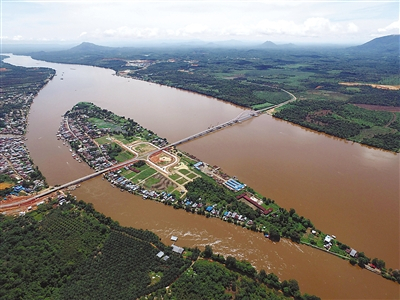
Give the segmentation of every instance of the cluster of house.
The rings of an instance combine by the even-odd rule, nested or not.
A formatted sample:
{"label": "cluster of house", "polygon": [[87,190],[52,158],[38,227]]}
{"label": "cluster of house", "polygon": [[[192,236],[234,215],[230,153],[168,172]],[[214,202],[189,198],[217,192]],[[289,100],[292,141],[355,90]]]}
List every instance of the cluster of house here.
{"label": "cluster of house", "polygon": [[69,201],[67,201],[65,195],[63,194],[61,194],[57,196],[58,204],[61,205],[66,204],[64,203],[69,203]]}
{"label": "cluster of house", "polygon": [[[326,235],[324,239],[324,248],[328,250],[332,247],[333,243],[333,240],[337,238],[336,237],[335,235]],[[356,257],[358,256],[358,252],[354,249],[350,248],[348,248],[344,251],[352,257]],[[312,232],[314,234],[316,233],[314,229]]]}
{"label": "cluster of house", "polygon": [[[184,248],[177,246],[174,244],[171,245],[172,249],[172,252],[177,254],[181,256],[184,251]],[[169,259],[169,256],[165,255],[166,254],[162,251],[159,251],[157,255],[155,255],[159,258],[164,260],[165,261]],[[174,242],[176,242],[178,238],[179,237],[173,236],[172,235],[171,240]]]}
{"label": "cluster of house", "polygon": [[174,197],[170,194],[166,192],[158,192],[151,190],[147,190],[137,184],[135,184],[131,181],[123,176],[120,176],[121,170],[117,171],[113,171],[107,172],[104,176],[111,184],[113,187],[117,187],[121,189],[121,191],[125,190],[131,193],[134,193],[140,195],[145,199],[151,199],[155,200],[156,199],[164,202],[168,201],[173,202],[175,201]]}
{"label": "cluster of house", "polygon": [[[229,219],[234,220],[245,223],[247,225],[252,225],[253,221],[252,220],[248,220],[246,216],[241,215],[237,212],[231,211],[220,210],[216,208],[216,204],[213,205],[208,205],[203,209],[211,215],[209,216],[220,217],[222,216],[222,219],[226,221]],[[191,201],[187,198],[186,198],[180,203],[183,205],[188,208],[194,208],[196,212],[204,206],[205,205],[201,202],[201,198],[199,198],[199,202]]]}
{"label": "cluster of house", "polygon": [[[117,162],[109,157],[107,147],[106,145],[98,145],[92,140],[99,137],[100,137],[109,132],[109,129],[97,129],[95,124],[91,124],[88,122],[83,124],[65,116],[62,122],[57,135],[58,138],[63,140],[65,145],[67,141],[71,146],[75,145],[78,156],[74,153],[71,154],[76,160],[80,161],[82,159],[91,167],[97,171],[107,168],[117,163]],[[84,115],[80,117],[86,117]]]}
{"label": "cluster of house", "polygon": [[[34,172],[34,166],[30,158],[29,153],[24,143],[25,137],[22,136],[18,137],[12,137],[2,136],[0,139],[0,173],[9,175],[12,178],[18,180],[30,180],[30,174]],[[41,180],[35,180],[35,187],[32,189],[35,189],[44,185],[44,182]]]}
{"label": "cluster of house", "polygon": [[33,94],[26,95],[25,93],[18,93],[12,94],[8,93],[6,99],[2,99],[2,106],[7,108],[10,103],[14,108],[7,111],[2,111],[3,113],[2,117],[0,117],[0,122],[2,125],[0,129],[0,134],[4,134],[23,135],[25,132],[27,124],[27,117],[29,112],[30,106],[34,97]]}

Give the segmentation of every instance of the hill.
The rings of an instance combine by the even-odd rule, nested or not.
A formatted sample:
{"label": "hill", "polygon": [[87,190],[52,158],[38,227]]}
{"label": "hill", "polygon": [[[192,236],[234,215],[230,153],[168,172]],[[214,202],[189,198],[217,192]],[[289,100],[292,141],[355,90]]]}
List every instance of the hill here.
{"label": "hill", "polygon": [[267,41],[265,42],[258,47],[263,48],[276,48],[279,46],[274,43],[270,41]]}
{"label": "hill", "polygon": [[359,51],[388,52],[394,52],[399,53],[400,39],[400,35],[398,34],[396,35],[392,35],[376,38],[368,42],[358,46],[355,46],[348,49]]}
{"label": "hill", "polygon": [[117,49],[113,47],[100,46],[92,43],[87,42],[83,42],[83,43],[68,50],[66,50],[64,51],[79,53],[94,53],[109,52],[114,51]]}

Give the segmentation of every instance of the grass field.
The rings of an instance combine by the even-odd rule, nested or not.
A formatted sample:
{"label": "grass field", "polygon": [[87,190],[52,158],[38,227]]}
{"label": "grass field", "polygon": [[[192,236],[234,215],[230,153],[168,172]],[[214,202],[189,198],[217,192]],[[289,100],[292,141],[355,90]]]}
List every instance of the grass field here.
{"label": "grass field", "polygon": [[176,182],[182,185],[185,185],[183,184],[187,183],[187,179],[183,178],[179,178],[181,179],[176,180]]}
{"label": "grass field", "polygon": [[171,179],[176,181],[178,179],[182,177],[180,175],[175,173],[176,174],[173,174],[169,176]]}
{"label": "grass field", "polygon": [[88,121],[96,125],[98,129],[99,128],[110,128],[112,130],[119,130],[121,129],[120,126],[110,122],[105,121],[101,119],[95,118],[89,118]]}
{"label": "grass field", "polygon": [[190,171],[186,169],[179,169],[178,172],[184,175],[186,175],[190,173]]}
{"label": "grass field", "polygon": [[195,173],[191,173],[185,176],[189,177],[187,178],[193,179],[197,177],[198,177]]}
{"label": "grass field", "polygon": [[118,162],[122,162],[128,160],[132,158],[134,158],[134,154],[130,153],[132,152],[125,151],[123,151],[119,153],[115,158]]}
{"label": "grass field", "polygon": [[138,174],[138,175],[133,178],[136,180],[142,180],[156,173],[157,171],[149,167],[145,170],[144,170]]}
{"label": "grass field", "polygon": [[136,137],[132,137],[126,138],[121,134],[117,135],[113,135],[114,138],[120,141],[125,144],[129,144],[135,141],[136,141],[140,139]]}
{"label": "grass field", "polygon": [[147,188],[151,188],[154,185],[160,182],[160,179],[155,177],[151,177],[147,179],[146,180],[144,184]]}
{"label": "grass field", "polygon": [[95,141],[99,144],[103,145],[104,144],[111,143],[111,141],[107,136],[103,136],[103,137],[95,139]]}

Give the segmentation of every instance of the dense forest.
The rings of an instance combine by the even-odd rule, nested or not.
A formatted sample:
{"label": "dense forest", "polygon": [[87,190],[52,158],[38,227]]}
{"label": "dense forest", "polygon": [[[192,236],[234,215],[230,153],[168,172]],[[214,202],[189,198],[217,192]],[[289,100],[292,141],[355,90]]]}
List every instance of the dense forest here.
{"label": "dense forest", "polygon": [[[400,133],[397,120],[399,119],[400,113],[384,111],[364,109],[349,103],[354,100],[360,103],[362,98],[351,98],[348,102],[338,101],[317,101],[305,100],[293,102],[276,112],[274,116],[309,128],[335,136],[391,151],[399,152],[400,148]],[[394,101],[400,100],[400,93],[396,93],[398,98],[393,97]],[[367,102],[374,97],[373,96],[366,98]],[[396,92],[391,92],[392,96]]]}

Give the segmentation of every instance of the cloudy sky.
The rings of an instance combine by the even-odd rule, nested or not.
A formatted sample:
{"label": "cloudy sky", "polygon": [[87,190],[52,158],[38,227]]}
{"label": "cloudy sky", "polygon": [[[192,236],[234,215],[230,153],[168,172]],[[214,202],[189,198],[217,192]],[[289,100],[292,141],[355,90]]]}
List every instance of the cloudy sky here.
{"label": "cloudy sky", "polygon": [[276,43],[328,43],[351,44],[363,43],[376,37],[399,33],[399,1],[378,0],[374,1],[344,0],[340,1],[322,0],[303,1],[299,0],[229,1],[224,0],[210,1],[170,1],[166,0],[156,1],[100,1],[71,0],[67,1],[52,1],[46,0],[34,1],[1,0],[1,40],[3,44],[12,43],[35,43],[39,42],[56,43],[79,43],[85,41],[106,45],[134,44],[139,41],[196,39],[207,41],[237,40],[246,41],[272,41]]}

